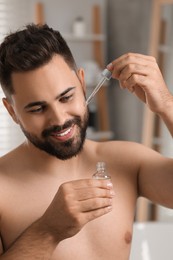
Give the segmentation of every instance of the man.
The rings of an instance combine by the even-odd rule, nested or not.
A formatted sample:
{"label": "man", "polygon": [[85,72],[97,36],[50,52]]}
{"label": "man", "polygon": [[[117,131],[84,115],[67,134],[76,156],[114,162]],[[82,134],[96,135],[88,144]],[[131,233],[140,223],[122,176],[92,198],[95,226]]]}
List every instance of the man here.
{"label": "man", "polygon": [[[26,137],[26,141],[18,147],[0,159],[0,231],[1,237],[0,260],[10,259],[25,260],[37,259],[66,260],[72,259],[81,260],[116,260],[128,260],[130,251],[134,215],[137,198],[142,196],[168,207],[173,208],[173,160],[162,156],[154,151],[135,143],[117,141],[105,142],[96,142],[85,139],[88,116],[88,110],[85,103],[85,90],[84,73],[82,69],[77,69],[73,58],[66,44],[59,33],[51,29],[47,25],[41,26],[29,25],[23,31],[19,31],[8,36],[0,46],[0,81],[6,97],[2,101],[15,122],[19,124]],[[122,87],[128,89],[145,101],[152,110],[160,115],[173,133],[172,115],[173,99],[166,87],[155,60],[151,57],[138,54],[126,54],[109,64],[107,68],[112,71],[113,77],[119,79]],[[97,180],[91,178],[98,161],[105,161],[111,180]]]}

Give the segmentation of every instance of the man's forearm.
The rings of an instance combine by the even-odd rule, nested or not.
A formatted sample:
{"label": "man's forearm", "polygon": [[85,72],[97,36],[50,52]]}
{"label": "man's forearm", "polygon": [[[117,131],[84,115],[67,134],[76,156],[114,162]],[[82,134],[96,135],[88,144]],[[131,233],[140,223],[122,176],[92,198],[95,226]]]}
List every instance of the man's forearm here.
{"label": "man's forearm", "polygon": [[173,106],[171,106],[168,110],[163,113],[159,115],[164,122],[168,129],[172,137],[173,137]]}
{"label": "man's forearm", "polygon": [[0,256],[0,260],[31,260],[43,260],[51,259],[51,257],[58,243],[54,236],[44,228],[40,220],[38,220],[22,233],[21,235],[4,254]]}

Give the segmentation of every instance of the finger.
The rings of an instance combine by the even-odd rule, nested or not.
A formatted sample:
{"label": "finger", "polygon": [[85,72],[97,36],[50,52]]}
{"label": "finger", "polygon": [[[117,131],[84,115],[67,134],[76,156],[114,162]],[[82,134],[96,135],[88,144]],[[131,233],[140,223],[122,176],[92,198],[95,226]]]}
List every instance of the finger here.
{"label": "finger", "polygon": [[136,74],[132,74],[125,82],[124,80],[124,84],[126,88],[129,88],[137,86],[141,87],[143,89],[148,88],[149,85],[150,87],[149,80],[150,82],[149,77],[142,75]]}
{"label": "finger", "polygon": [[133,93],[141,100],[145,103],[146,103],[146,99],[145,88],[143,87],[144,85],[145,80],[146,82],[146,77],[141,75],[140,76],[138,75],[132,75],[124,84],[127,89],[132,93]]}
{"label": "finger", "polygon": [[134,53],[128,52],[130,53],[127,53],[119,57],[117,60],[119,59],[120,60],[128,59],[130,57],[134,57],[134,59],[140,60],[139,59],[151,62],[156,62],[156,61],[155,57],[148,55],[146,55],[138,53]]}
{"label": "finger", "polygon": [[80,208],[80,212],[86,212],[96,210],[98,209],[107,207],[112,206],[112,198],[94,198],[96,199],[91,199],[80,202],[79,206]]}
{"label": "finger", "polygon": [[81,189],[77,191],[76,195],[76,199],[79,201],[88,200],[88,199],[97,198],[111,198],[115,196],[115,193],[113,189],[94,188],[83,188],[85,189]]}
{"label": "finger", "polygon": [[119,85],[121,89],[124,89],[123,83],[120,81],[119,80]]}
{"label": "finger", "polygon": [[133,88],[134,88],[134,89],[133,93],[142,101],[145,103],[146,103],[146,95],[143,89],[136,84]]}
{"label": "finger", "polygon": [[135,86],[131,86],[127,88],[130,92],[135,94],[139,99],[145,103],[146,103],[146,95],[144,91],[141,87],[136,84]]}
{"label": "finger", "polygon": [[156,59],[154,57],[147,55],[140,54],[136,53],[127,53],[123,55],[113,61],[107,65],[107,67],[109,70],[113,70],[115,65],[118,64],[124,63],[124,61],[132,61],[132,57],[133,59],[133,61],[137,62],[141,60],[143,65],[143,62],[149,62],[156,63]]}
{"label": "finger", "polygon": [[136,64],[130,64],[126,66],[121,72],[119,76],[119,80],[123,82],[124,81],[128,80],[133,74],[136,74],[146,76],[150,73],[151,69],[148,68],[148,66]]}
{"label": "finger", "polygon": [[152,56],[147,56],[139,54],[134,54],[128,53],[130,54],[126,54],[117,59],[112,62],[112,77],[119,79],[119,74],[120,76],[121,72],[127,65],[132,64],[144,65],[150,67],[155,66],[156,62],[155,58],[151,57]]}
{"label": "finger", "polygon": [[99,188],[108,189],[112,189],[113,185],[110,179],[109,180],[89,179],[81,179],[83,180],[72,181],[74,182],[69,182],[70,186],[72,184],[74,189],[79,190],[79,189],[88,188]]}
{"label": "finger", "polygon": [[83,215],[84,218],[87,219],[87,223],[88,222],[102,216],[111,212],[112,210],[112,206],[107,206],[109,207],[106,207],[95,210],[89,212],[85,212]]}
{"label": "finger", "polygon": [[109,64],[112,64],[112,68],[115,64],[123,64],[136,63],[143,64],[143,65],[147,63],[152,65],[156,63],[156,59],[153,57],[148,55],[144,55],[135,53],[129,53],[125,54],[116,59]]}

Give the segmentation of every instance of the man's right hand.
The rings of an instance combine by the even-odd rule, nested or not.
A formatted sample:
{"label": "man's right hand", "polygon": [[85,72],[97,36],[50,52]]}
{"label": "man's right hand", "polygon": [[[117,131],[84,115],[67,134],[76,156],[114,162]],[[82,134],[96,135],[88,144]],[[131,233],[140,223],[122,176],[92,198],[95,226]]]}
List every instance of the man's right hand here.
{"label": "man's right hand", "polygon": [[134,53],[127,53],[116,59],[112,63],[107,66],[108,69],[112,71],[112,77],[119,80],[120,85],[123,89],[127,89],[131,92],[135,94],[139,99],[146,103],[149,109],[153,112],[158,114],[162,119],[164,121],[173,138],[173,96],[167,87],[155,58],[150,56]]}
{"label": "man's right hand", "polygon": [[64,239],[73,236],[79,232],[86,223],[105,214],[106,214],[112,210],[112,198],[114,197],[114,193],[111,181],[109,180],[100,180],[86,179],[84,180],[80,180],[68,182],[61,185],[59,189],[52,202],[46,211],[42,218],[43,222],[48,229],[50,233],[54,234],[55,238],[59,242]]}
{"label": "man's right hand", "polygon": [[140,99],[147,104],[150,110],[160,115],[165,114],[165,110],[167,110],[167,107],[173,107],[173,97],[166,85],[158,65],[155,58],[151,56],[134,53],[127,53],[116,59],[112,63],[107,66],[108,69],[112,71],[112,77],[118,79],[120,83],[120,85],[123,89],[127,89],[135,94]]}

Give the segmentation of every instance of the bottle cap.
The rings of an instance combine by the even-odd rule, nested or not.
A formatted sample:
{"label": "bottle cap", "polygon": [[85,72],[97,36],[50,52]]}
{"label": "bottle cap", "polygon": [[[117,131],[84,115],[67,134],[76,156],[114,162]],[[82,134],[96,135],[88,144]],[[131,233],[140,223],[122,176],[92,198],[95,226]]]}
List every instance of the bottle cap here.
{"label": "bottle cap", "polygon": [[110,80],[112,76],[112,72],[111,71],[110,72],[107,68],[103,70],[101,74],[102,74],[102,76],[108,80]]}

